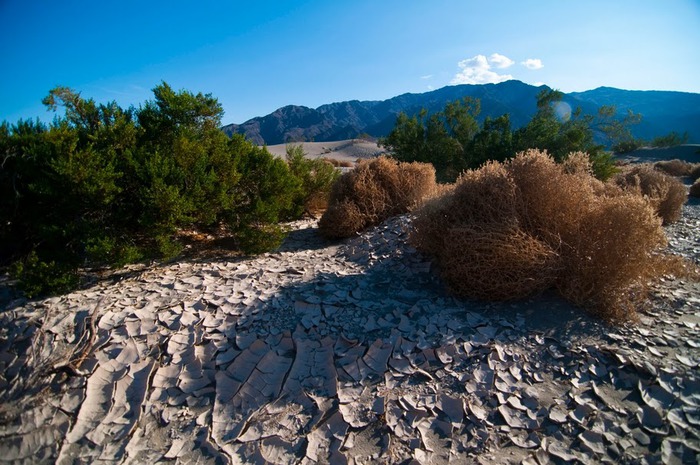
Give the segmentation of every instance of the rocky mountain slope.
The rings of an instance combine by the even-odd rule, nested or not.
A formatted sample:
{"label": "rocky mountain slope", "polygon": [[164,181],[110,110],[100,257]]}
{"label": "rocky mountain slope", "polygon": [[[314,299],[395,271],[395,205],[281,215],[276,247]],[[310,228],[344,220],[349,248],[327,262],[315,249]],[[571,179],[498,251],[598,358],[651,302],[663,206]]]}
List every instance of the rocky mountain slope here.
{"label": "rocky mountain slope", "polygon": [[[527,123],[536,111],[536,97],[541,88],[513,80],[497,84],[448,86],[429,92],[416,94],[408,93],[381,101],[350,101],[327,104],[315,109],[292,105],[283,107],[268,115],[254,118],[241,124],[230,124],[222,128],[227,134],[240,133],[259,145],[270,145],[281,144],[291,141],[334,141],[354,138],[363,133],[376,137],[386,136],[393,127],[398,113],[414,114],[424,108],[431,112],[440,111],[448,102],[468,97],[475,97],[481,100],[481,120],[487,116],[496,117],[506,113],[510,114],[513,127],[517,128]],[[629,110],[643,115],[642,123],[633,129],[635,136],[648,139],[675,131],[681,133],[688,131],[691,142],[700,142],[700,94],[663,91],[633,91],[603,87],[583,92],[566,94],[564,100],[574,108],[579,107],[586,113],[594,114],[601,105],[615,105],[622,116]]]}

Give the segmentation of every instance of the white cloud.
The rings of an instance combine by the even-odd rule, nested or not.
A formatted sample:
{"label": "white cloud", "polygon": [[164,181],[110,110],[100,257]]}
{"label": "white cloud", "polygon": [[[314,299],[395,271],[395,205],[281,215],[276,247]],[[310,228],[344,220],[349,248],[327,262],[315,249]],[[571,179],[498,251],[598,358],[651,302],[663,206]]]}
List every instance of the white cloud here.
{"label": "white cloud", "polygon": [[507,68],[513,65],[515,62],[509,58],[503,55],[497,53],[493,53],[489,58],[489,62],[495,67],[501,69]]}
{"label": "white cloud", "polygon": [[420,77],[421,80],[428,80],[432,78],[434,76],[431,74],[427,75],[425,75]]}
{"label": "white cloud", "polygon": [[544,67],[543,63],[542,63],[541,59],[537,59],[529,58],[524,61],[520,63],[529,69],[534,70],[540,69]]}
{"label": "white cloud", "polygon": [[[475,84],[498,83],[513,79],[513,76],[506,74],[502,75],[491,70],[492,65],[485,55],[478,55],[471,58],[460,61],[458,65],[461,70],[450,82],[450,84]],[[501,66],[507,62],[502,59],[510,61],[508,58],[494,53],[491,57],[494,66],[501,68],[511,65]]]}

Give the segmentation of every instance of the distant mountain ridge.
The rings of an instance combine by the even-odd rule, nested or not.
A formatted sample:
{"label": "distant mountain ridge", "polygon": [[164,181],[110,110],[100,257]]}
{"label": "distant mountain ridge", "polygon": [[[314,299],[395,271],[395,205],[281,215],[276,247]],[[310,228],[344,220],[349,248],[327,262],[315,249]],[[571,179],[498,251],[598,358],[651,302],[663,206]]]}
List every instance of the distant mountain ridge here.
{"label": "distant mountain ridge", "polygon": [[[361,101],[355,100],[326,104],[314,109],[303,106],[291,105],[283,107],[268,115],[251,119],[241,124],[230,124],[221,128],[228,134],[238,133],[243,134],[254,143],[271,145],[302,141],[334,141],[354,138],[363,133],[376,137],[386,136],[394,126],[397,114],[403,112],[412,115],[424,108],[431,113],[442,110],[446,103],[466,97],[475,97],[481,100],[480,121],[488,116],[495,117],[509,113],[513,128],[518,128],[526,124],[536,112],[536,96],[545,86],[532,86],[516,80],[496,84],[447,86],[433,91],[415,94],[407,93],[382,101]],[[675,131],[679,133],[688,132],[691,144],[700,142],[700,94],[670,91],[634,91],[603,87],[588,91],[565,94],[564,100],[574,108],[580,107],[584,113],[595,114],[601,105],[615,105],[619,115],[625,115],[629,109],[642,115],[642,122],[632,128],[634,136],[648,140]]]}

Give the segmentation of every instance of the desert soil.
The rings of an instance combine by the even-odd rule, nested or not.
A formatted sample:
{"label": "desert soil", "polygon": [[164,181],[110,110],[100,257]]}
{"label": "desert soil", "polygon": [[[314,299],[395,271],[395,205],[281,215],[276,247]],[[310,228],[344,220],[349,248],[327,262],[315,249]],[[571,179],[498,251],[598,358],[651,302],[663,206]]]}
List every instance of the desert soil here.
{"label": "desert soil", "polygon": [[[410,217],[404,215],[343,242],[326,242],[318,236],[314,220],[299,222],[279,251],[255,257],[217,258],[126,269],[116,277],[67,295],[38,301],[12,300],[0,313],[0,463],[257,463],[261,464],[462,463],[666,463],[699,463],[700,447],[700,284],[669,279],[656,285],[637,322],[613,328],[548,293],[524,302],[498,304],[455,299],[443,287],[431,263],[406,243]],[[700,202],[685,205],[682,220],[667,229],[670,249],[700,264]]]}

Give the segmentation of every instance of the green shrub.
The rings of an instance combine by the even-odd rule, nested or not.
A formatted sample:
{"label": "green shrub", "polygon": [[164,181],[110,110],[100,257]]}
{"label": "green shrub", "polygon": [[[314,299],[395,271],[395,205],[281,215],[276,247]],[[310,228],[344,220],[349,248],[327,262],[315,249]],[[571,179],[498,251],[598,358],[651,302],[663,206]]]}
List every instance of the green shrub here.
{"label": "green shrub", "polygon": [[272,224],[261,224],[259,225],[249,225],[241,230],[237,235],[240,248],[243,252],[250,254],[257,254],[269,251],[278,248],[282,243],[288,231],[280,225]]}
{"label": "green shrub", "polygon": [[629,139],[631,140],[626,140],[618,143],[612,147],[613,152],[619,154],[624,154],[632,152],[642,147],[643,145],[643,141],[635,139]]}
{"label": "green shrub", "polygon": [[537,96],[537,111],[530,121],[516,130],[511,129],[510,115],[506,114],[496,118],[486,117],[480,126],[476,119],[480,111],[480,100],[469,98],[447,104],[444,110],[431,115],[424,109],[412,117],[402,113],[397,116],[395,126],[387,137],[380,140],[379,144],[387,149],[394,158],[406,162],[426,162],[434,165],[439,182],[453,182],[464,169],[477,168],[487,161],[504,161],[514,156],[516,152],[535,148],[548,151],[557,162],[563,161],[570,152],[585,152],[589,154],[595,176],[604,181],[616,173],[614,158],[597,141],[601,135],[618,151],[629,151],[638,147],[638,142],[632,139],[630,127],[641,120],[641,115],[630,112],[620,119],[614,106],[601,106],[596,115],[584,114],[580,108],[574,110],[565,119],[557,114],[556,108],[565,95],[559,91],[544,88]]}
{"label": "green shrub", "polygon": [[291,174],[298,179],[300,186],[299,197],[295,203],[301,211],[292,212],[298,215],[302,213],[317,214],[327,209],[330,192],[333,185],[340,175],[340,171],[331,163],[324,159],[308,159],[302,145],[289,144],[286,148],[286,158]]}
{"label": "green shrub", "polygon": [[664,136],[660,136],[653,139],[650,145],[653,147],[672,147],[680,145],[687,143],[690,135],[686,132],[680,134],[674,131],[673,131],[668,134]]}
{"label": "green shrub", "polygon": [[220,129],[223,110],[213,96],[174,90],[163,82],[153,89],[155,99],[136,109],[121,109],[114,103],[98,104],[63,86],[51,90],[44,102],[50,109],[64,108],[65,112],[50,125],[29,121],[0,125],[0,150],[4,155],[0,170],[0,265],[15,263],[16,275],[30,294],[62,292],[75,283],[78,267],[117,266],[145,258],[170,259],[178,256],[184,248],[177,231],[213,229],[223,225],[248,250],[260,251],[279,244],[282,231],[274,225],[280,220],[294,218],[304,211],[304,204],[317,190],[327,189],[335,173],[324,165],[305,165],[293,174],[288,164],[237,135],[229,139]]}
{"label": "green shrub", "polygon": [[612,153],[600,151],[592,154],[589,157],[592,173],[596,178],[602,181],[606,181],[619,172],[619,169]]}
{"label": "green shrub", "polygon": [[67,292],[77,287],[79,283],[79,277],[74,267],[66,264],[58,263],[55,261],[41,261],[36,252],[32,251],[28,256],[21,260],[14,262],[10,271],[11,276],[19,281],[19,288],[25,293],[27,297],[31,298],[51,293],[58,293]]}
{"label": "green shrub", "polygon": [[99,266],[106,265],[122,266],[131,263],[138,262],[144,258],[144,252],[136,245],[121,241],[113,237],[96,235],[89,237],[86,241],[85,251],[88,263]]}
{"label": "green shrub", "polygon": [[385,157],[380,157],[369,161],[361,161],[354,170],[343,174],[332,187],[328,208],[319,221],[320,233],[329,238],[341,238],[348,237],[369,226],[378,224],[389,217],[407,212],[436,191],[435,170],[430,164],[420,163],[401,163]]}
{"label": "green shrub", "polygon": [[465,172],[453,188],[426,203],[415,215],[410,240],[417,249],[434,257],[449,288],[460,296],[492,300],[518,299],[554,288],[565,298],[604,318],[616,320],[634,317],[635,307],[649,281],[665,273],[679,270],[678,261],[660,254],[665,241],[660,221],[645,198],[594,178],[590,175],[590,162],[580,154],[570,156],[568,163],[558,164],[544,152],[528,151],[505,163],[488,163],[479,169]]}
{"label": "green shrub", "polygon": [[628,192],[632,192],[644,197],[654,209],[657,214],[663,221],[664,225],[675,222],[680,218],[683,204],[687,201],[686,189],[683,183],[678,180],[655,169],[649,165],[637,165],[615,176],[614,182]]}

